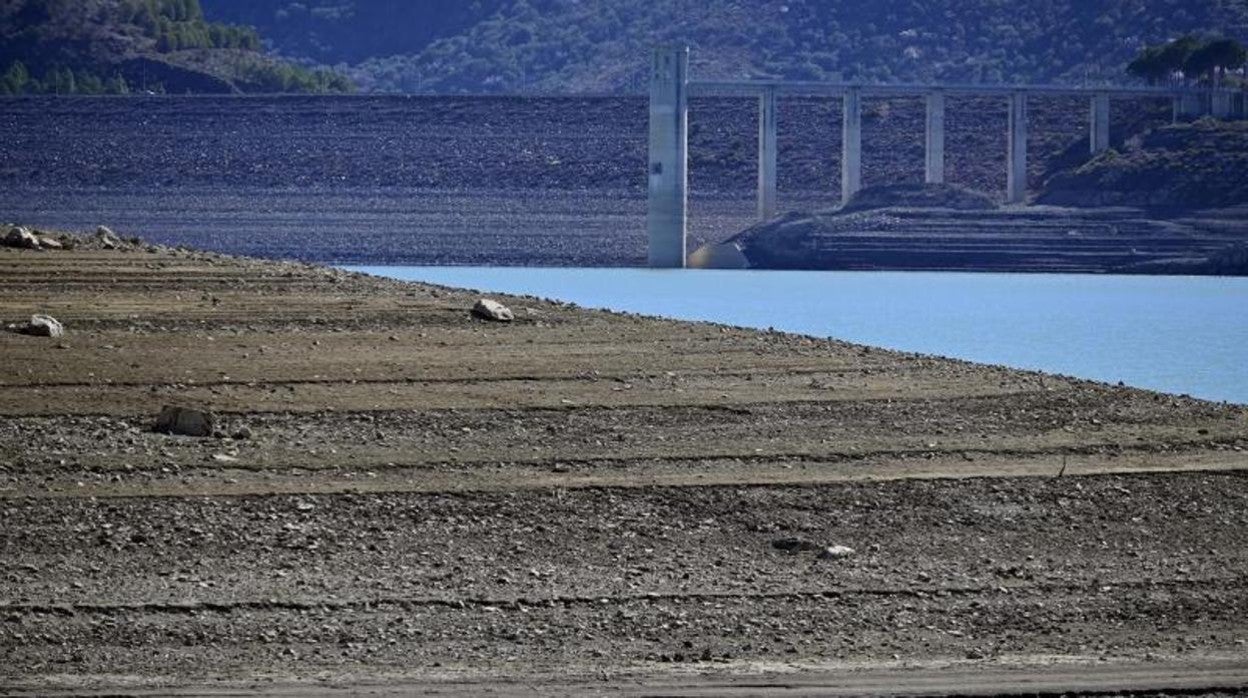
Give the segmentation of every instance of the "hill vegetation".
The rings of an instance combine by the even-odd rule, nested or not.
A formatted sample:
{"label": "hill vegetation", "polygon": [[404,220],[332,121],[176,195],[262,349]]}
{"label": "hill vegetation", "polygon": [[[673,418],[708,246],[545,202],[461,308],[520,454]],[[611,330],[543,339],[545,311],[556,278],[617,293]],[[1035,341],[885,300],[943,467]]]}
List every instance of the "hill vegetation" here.
{"label": "hill vegetation", "polygon": [[1127,67],[1127,72],[1152,84],[1177,83],[1187,84],[1193,82],[1214,86],[1224,83],[1233,71],[1238,71],[1243,68],[1248,57],[1248,50],[1234,38],[1216,37],[1205,39],[1192,35],[1187,35],[1163,44],[1145,47]]}
{"label": "hill vegetation", "polygon": [[694,73],[713,78],[766,76],[795,79],[837,79],[879,81],[938,80],[996,83],[1053,81],[1073,83],[1122,79],[1124,68],[1144,47],[1164,43],[1179,35],[1222,35],[1242,39],[1248,34],[1248,1],[1235,0],[1043,0],[1036,2],[1000,2],[993,0],[943,0],[904,2],[793,0],[427,0],[417,3],[398,0],[202,0],[211,18],[256,25],[278,54],[340,66],[365,90],[444,93],[489,92],[640,92],[644,86],[645,55],[655,43],[682,42],[694,47]]}
{"label": "hill vegetation", "polygon": [[1054,174],[1045,184],[1045,190],[1039,198],[1041,203],[1076,206],[1128,206],[1174,208],[1222,207],[1248,202],[1248,133],[1248,123],[1203,119],[1192,123],[1169,125],[1153,129],[1127,140],[1120,148],[1111,149],[1080,165]]}
{"label": "hill vegetation", "polygon": [[198,0],[0,0],[0,94],[48,93],[67,94],[127,93],[133,90],[160,92],[341,92],[351,88],[347,79],[328,70],[309,70],[262,54],[260,36],[252,27],[206,20]]}

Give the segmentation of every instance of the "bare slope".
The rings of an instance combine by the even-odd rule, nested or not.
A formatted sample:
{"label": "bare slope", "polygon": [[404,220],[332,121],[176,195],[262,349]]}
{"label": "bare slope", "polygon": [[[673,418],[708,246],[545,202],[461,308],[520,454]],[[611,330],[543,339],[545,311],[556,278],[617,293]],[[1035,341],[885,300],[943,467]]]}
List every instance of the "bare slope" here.
{"label": "bare slope", "polygon": [[1211,118],[1191,123],[1159,126],[1130,139],[1119,148],[1111,150],[1076,167],[1054,173],[1047,181],[1039,200],[1044,203],[1069,206],[1130,206],[1191,209],[1248,204],[1248,122],[1222,122]]}

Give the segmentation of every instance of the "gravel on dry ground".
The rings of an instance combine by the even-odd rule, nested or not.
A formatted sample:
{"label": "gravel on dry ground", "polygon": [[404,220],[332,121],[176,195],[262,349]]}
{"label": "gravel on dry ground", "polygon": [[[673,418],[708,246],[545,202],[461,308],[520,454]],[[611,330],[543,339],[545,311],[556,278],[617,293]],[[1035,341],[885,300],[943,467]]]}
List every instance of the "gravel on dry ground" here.
{"label": "gravel on dry ground", "polygon": [[[907,668],[953,663],[973,677],[1007,666],[1167,666],[1193,684],[1212,660],[1242,666],[1248,655],[1248,409],[1068,378],[875,349],[836,341],[588,310],[536,298],[496,296],[517,315],[511,324],[472,318],[473,294],[320,268],[136,244],[109,251],[89,242],[67,251],[0,250],[0,321],[17,322],[39,311],[64,322],[64,338],[0,335],[0,690],[122,691],[202,686],[248,691],[273,687],[469,685],[503,691],[573,681],[665,682],[782,672],[797,683],[831,667]],[[150,426],[163,405],[215,411],[216,434],[203,438],[155,434]]]}

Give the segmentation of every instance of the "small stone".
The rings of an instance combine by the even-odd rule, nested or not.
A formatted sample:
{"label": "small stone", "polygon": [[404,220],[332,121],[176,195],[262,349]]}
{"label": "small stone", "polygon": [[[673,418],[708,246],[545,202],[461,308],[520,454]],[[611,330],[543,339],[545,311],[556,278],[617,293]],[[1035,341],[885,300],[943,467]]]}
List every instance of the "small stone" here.
{"label": "small stone", "polygon": [[853,549],[842,545],[835,545],[826,548],[819,554],[819,559],[829,560],[846,558],[852,556],[855,552]]}
{"label": "small stone", "polygon": [[476,300],[476,302],[472,309],[472,314],[477,317],[488,320],[498,322],[510,322],[514,320],[514,315],[511,310],[499,302],[489,299],[483,299]]}
{"label": "small stone", "polygon": [[49,236],[44,235],[37,237],[39,246],[44,249],[63,249],[63,244],[58,240]]}
{"label": "small stone", "polygon": [[32,316],[27,324],[18,328],[19,333],[33,336],[57,338],[64,336],[64,329],[62,324],[54,318],[49,316],[36,314]]}
{"label": "small stone", "polygon": [[231,436],[235,440],[246,440],[251,438],[253,434],[249,427],[244,425],[235,430]]}
{"label": "small stone", "polygon": [[175,406],[165,406],[156,420],[153,431],[160,433],[198,437],[207,437],[213,434],[215,420],[214,415],[210,412]]}

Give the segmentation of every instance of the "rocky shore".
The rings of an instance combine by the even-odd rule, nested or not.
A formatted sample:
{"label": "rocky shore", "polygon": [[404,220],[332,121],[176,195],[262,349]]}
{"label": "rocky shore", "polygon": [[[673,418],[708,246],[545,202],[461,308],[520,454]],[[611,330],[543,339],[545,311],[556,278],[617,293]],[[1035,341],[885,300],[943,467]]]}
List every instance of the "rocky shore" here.
{"label": "rocky shore", "polygon": [[343,690],[584,694],[613,689],[671,694],[874,692],[897,685],[928,693],[1015,692],[1021,687],[1202,692],[1248,685],[1244,664],[1248,609],[1248,409],[1133,389],[790,335],[591,311],[537,298],[494,296],[511,320],[466,291],[390,281],[298,263],[265,261],[148,244],[122,234],[62,235],[30,230],[61,248],[0,247],[0,322],[18,325],[39,314],[62,324],[60,337],[0,332],[0,659],[0,691],[7,694],[193,692],[316,694]]}

